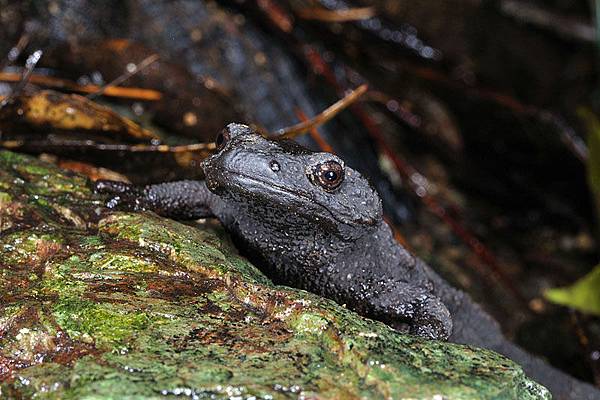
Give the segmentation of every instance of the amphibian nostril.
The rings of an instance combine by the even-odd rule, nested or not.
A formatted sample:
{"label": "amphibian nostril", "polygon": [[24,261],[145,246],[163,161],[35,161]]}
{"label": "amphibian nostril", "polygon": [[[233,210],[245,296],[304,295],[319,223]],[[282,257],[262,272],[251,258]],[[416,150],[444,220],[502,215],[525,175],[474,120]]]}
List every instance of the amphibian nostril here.
{"label": "amphibian nostril", "polygon": [[271,170],[275,172],[281,171],[280,170],[280,165],[277,161],[273,160],[269,163],[269,165]]}

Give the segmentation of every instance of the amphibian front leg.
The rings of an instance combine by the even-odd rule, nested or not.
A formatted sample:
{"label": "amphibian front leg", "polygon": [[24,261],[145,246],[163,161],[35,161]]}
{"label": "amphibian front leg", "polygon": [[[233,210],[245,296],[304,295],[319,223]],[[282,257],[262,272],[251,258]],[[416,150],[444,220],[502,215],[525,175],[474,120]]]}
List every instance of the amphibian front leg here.
{"label": "amphibian front leg", "polygon": [[204,181],[194,181],[188,180],[157,184],[139,187],[121,182],[105,180],[100,180],[95,183],[94,188],[96,192],[114,195],[107,203],[108,208],[124,207],[139,210],[143,209],[150,210],[167,217],[185,220],[212,217],[211,204],[215,196],[208,189]]}
{"label": "amphibian front leg", "polygon": [[405,283],[394,283],[386,286],[371,296],[369,303],[370,312],[377,319],[384,321],[394,328],[399,329],[405,324],[409,326],[409,333],[431,339],[446,340],[452,332],[452,322],[450,313],[440,299],[433,295],[426,289]]}

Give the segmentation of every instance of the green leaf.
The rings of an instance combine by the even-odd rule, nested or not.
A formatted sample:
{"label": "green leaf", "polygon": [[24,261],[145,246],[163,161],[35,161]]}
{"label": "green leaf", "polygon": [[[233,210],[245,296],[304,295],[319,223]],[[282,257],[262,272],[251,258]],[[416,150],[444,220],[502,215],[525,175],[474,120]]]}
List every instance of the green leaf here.
{"label": "green leaf", "polygon": [[571,307],[577,310],[594,315],[600,316],[600,265],[598,265],[588,274],[570,286],[565,288],[558,288],[550,289],[545,292],[546,299],[554,303]]}

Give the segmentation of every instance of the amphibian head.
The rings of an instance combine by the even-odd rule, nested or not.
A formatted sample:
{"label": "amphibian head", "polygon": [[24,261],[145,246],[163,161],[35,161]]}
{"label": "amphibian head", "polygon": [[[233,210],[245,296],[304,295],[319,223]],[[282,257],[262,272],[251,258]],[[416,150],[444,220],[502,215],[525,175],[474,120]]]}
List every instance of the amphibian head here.
{"label": "amphibian head", "polygon": [[218,152],[203,162],[208,188],[226,201],[255,205],[250,208],[256,212],[274,212],[280,215],[301,216],[327,230],[348,239],[356,239],[369,231],[382,221],[381,200],[367,180],[354,170],[346,166],[341,158],[329,153],[311,151],[291,141],[285,140],[279,141],[266,139],[244,124],[229,124],[219,135],[216,140]]}

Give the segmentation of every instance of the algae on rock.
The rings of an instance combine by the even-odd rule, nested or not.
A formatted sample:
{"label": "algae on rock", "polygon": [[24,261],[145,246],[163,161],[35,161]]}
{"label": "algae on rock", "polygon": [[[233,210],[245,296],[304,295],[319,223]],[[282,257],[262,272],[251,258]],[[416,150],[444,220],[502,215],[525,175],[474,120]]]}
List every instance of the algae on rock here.
{"label": "algae on rock", "polygon": [[166,397],[254,399],[298,398],[491,399],[549,399],[546,389],[527,378],[516,364],[493,352],[459,345],[428,341],[396,333],[383,324],[360,317],[330,301],[297,289],[275,286],[234,250],[217,230],[205,226],[191,226],[146,213],[113,212],[103,207],[102,199],[91,193],[85,178],[58,169],[30,157],[0,151],[0,398],[161,398]]}

